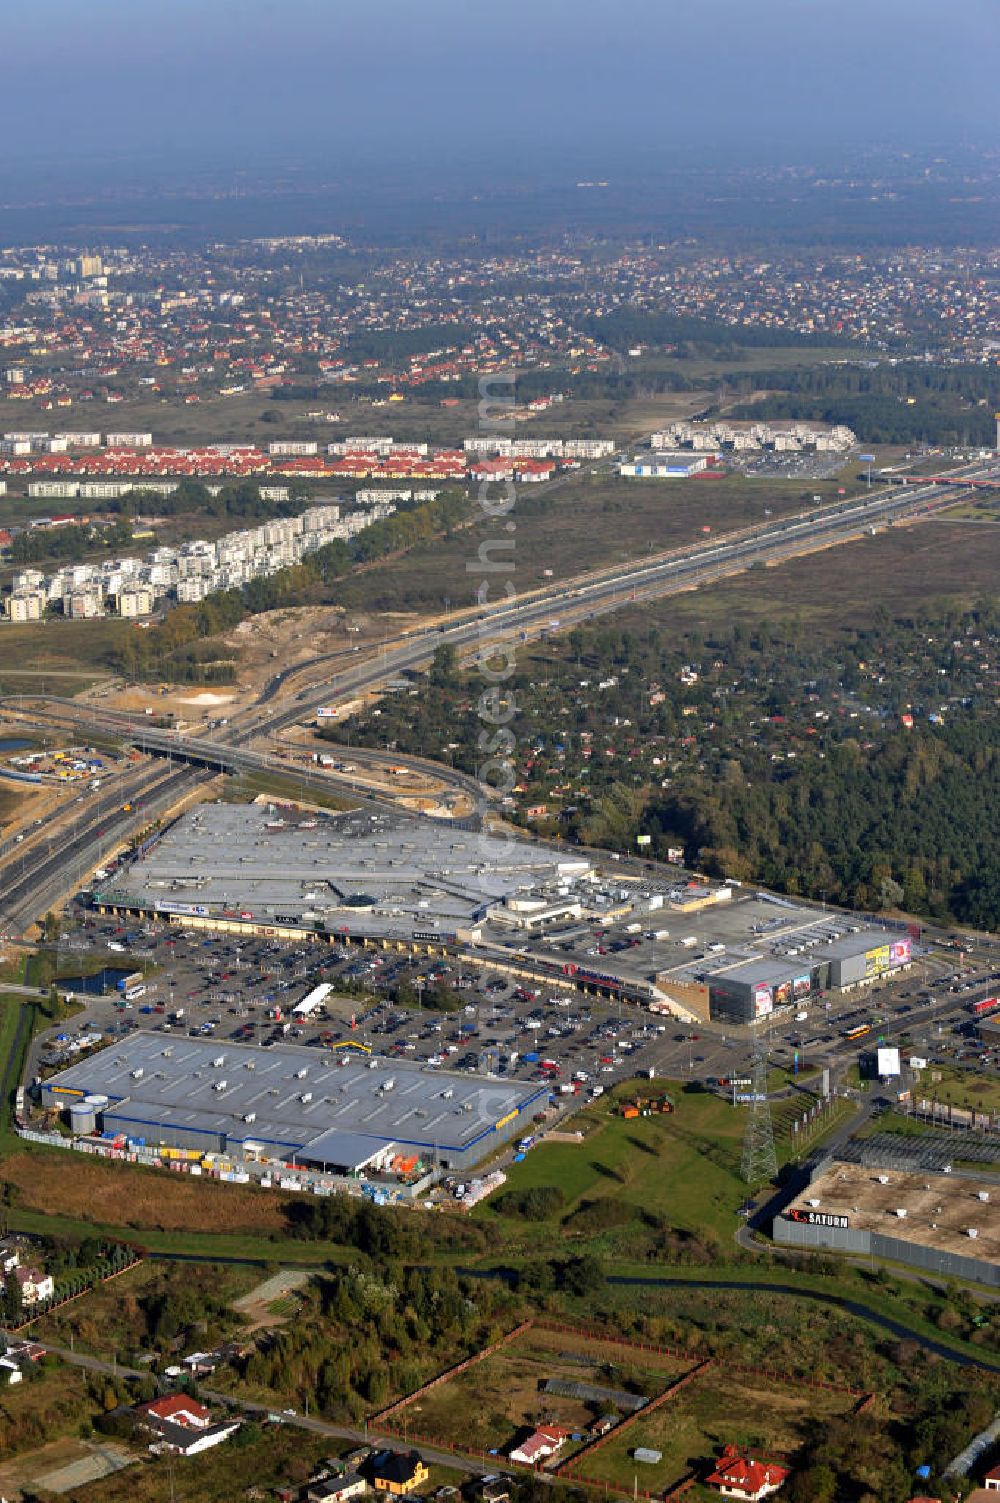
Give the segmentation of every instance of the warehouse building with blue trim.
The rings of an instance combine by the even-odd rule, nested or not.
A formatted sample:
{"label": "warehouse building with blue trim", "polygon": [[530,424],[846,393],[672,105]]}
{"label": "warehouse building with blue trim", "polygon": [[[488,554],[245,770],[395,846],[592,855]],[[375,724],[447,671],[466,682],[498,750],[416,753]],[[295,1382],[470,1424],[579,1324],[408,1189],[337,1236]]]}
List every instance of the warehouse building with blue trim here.
{"label": "warehouse building with blue trim", "polygon": [[438,1168],[467,1171],[504,1141],[525,1132],[531,1116],[547,1103],[549,1086],[444,1070],[413,1062],[353,1051],[330,1052],[284,1043],[268,1048],[139,1032],[49,1078],[41,1087],[43,1106],[68,1111],[86,1123],[88,1102],[92,1104],[95,1132],[152,1147],[163,1146],[243,1159],[263,1159],[350,1175],[383,1171],[399,1156],[417,1157]]}

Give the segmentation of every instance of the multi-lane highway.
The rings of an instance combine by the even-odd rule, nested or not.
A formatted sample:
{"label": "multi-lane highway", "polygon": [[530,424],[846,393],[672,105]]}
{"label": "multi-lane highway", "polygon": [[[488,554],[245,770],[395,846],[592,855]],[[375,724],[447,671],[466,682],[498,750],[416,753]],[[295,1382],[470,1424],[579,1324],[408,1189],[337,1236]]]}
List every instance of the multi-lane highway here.
{"label": "multi-lane highway", "polygon": [[197,785],[210,780],[212,773],[200,768],[184,766],[170,772],[159,769],[143,783],[142,811],[126,811],[120,803],[103,800],[97,807],[91,806],[61,831],[58,839],[49,839],[30,849],[26,857],[9,862],[0,873],[0,909],[5,925],[13,929],[24,928],[45,914],[69,889],[79,883],[100,855],[120,845],[136,828],[169,811]]}
{"label": "multi-lane highway", "polygon": [[[146,752],[189,765],[174,769],[156,792],[157,811],[184,796],[208,770],[245,773],[282,771],[306,788],[338,791],[382,802],[368,780],[345,773],[289,768],[253,743],[310,715],[323,704],[352,698],[406,672],[426,667],[439,645],[448,644],[466,659],[502,648],[639,601],[688,590],[748,569],[843,543],[889,524],[942,510],[953,504],[967,481],[991,478],[995,465],[979,462],[953,471],[954,491],[937,477],[926,485],[902,485],[852,497],[624,565],[611,566],[498,602],[467,608],[383,644],[375,655],[336,653],[281,671],[267,684],[254,708],[234,717],[211,738],[154,730],[130,716],[72,700],[48,700],[85,732],[130,738]],[[36,844],[21,861],[20,875],[12,877],[8,866],[0,877],[0,911],[8,923],[25,923],[43,914],[52,901],[61,861],[64,890],[74,882],[76,869],[86,870],[100,842],[122,841],[140,822],[120,808],[111,822],[90,807],[85,822],[55,857]],[[465,775],[436,764],[439,781],[472,798],[476,809],[485,808],[487,791]],[[279,697],[291,677],[310,667],[320,672],[332,666],[336,670],[282,701]],[[400,754],[392,762],[404,766],[408,759]],[[147,799],[143,820],[153,812]]]}

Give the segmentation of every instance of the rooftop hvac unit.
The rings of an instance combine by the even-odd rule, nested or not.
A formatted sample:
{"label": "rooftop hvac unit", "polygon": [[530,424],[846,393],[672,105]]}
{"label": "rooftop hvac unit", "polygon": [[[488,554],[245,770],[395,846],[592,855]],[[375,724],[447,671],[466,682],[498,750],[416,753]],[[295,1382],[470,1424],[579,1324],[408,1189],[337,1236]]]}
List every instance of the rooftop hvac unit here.
{"label": "rooftop hvac unit", "polygon": [[222,1093],[227,1087],[227,1081],[223,1079],[215,1083],[213,1089],[217,1092]]}
{"label": "rooftop hvac unit", "polygon": [[256,1112],[249,1112],[244,1115],[243,1120],[248,1125],[253,1123],[256,1119]]}
{"label": "rooftop hvac unit", "polygon": [[813,1197],[808,1200],[809,1206],[815,1208],[819,1207],[822,1201],[817,1197]]}
{"label": "rooftop hvac unit", "polygon": [[307,1077],[308,1073],[308,1067],[303,1067],[296,1072],[296,1079],[303,1079]]}
{"label": "rooftop hvac unit", "polygon": [[224,1066],[225,1060],[224,1056],[219,1056],[212,1061],[213,1068],[220,1068]]}
{"label": "rooftop hvac unit", "polygon": [[139,1080],[144,1076],[144,1071],[142,1067],[137,1067],[131,1071],[131,1078],[135,1080]]}
{"label": "rooftop hvac unit", "polygon": [[967,1234],[970,1239],[976,1239],[978,1235],[978,1229],[973,1227],[967,1228]]}
{"label": "rooftop hvac unit", "polygon": [[908,1213],[906,1208],[896,1208],[895,1215],[900,1219],[905,1219]]}
{"label": "rooftop hvac unit", "polygon": [[313,1099],[313,1093],[309,1091],[300,1094],[300,1102],[304,1105],[310,1103]]}
{"label": "rooftop hvac unit", "polygon": [[989,1202],[990,1198],[990,1192],[987,1190],[979,1190],[977,1193],[977,1198],[982,1202]]}
{"label": "rooftop hvac unit", "polygon": [[244,1068],[251,1071],[255,1070],[255,1062],[251,1060],[252,1061],[245,1061]]}
{"label": "rooftop hvac unit", "polygon": [[883,1185],[887,1185],[889,1182],[889,1177],[886,1175],[878,1175],[878,1182]]}

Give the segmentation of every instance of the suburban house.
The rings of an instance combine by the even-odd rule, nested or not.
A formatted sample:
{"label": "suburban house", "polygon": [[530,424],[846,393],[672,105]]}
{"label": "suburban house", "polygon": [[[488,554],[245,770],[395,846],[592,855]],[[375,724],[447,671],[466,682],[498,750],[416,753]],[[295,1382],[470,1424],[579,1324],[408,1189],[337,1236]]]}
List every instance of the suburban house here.
{"label": "suburban house", "polygon": [[392,1496],[404,1496],[410,1494],[428,1480],[428,1469],[416,1451],[406,1453],[394,1452],[381,1452],[370,1463],[370,1476],[372,1485],[376,1491],[387,1493]]}
{"label": "suburban house", "polygon": [[983,1480],[985,1490],[1000,1492],[1000,1465],[987,1472]]}
{"label": "suburban house", "polygon": [[357,1473],[350,1472],[338,1477],[332,1477],[311,1483],[306,1492],[307,1503],[346,1503],[350,1499],[361,1496],[368,1491],[368,1483]]}
{"label": "suburban house", "polygon": [[22,1304],[27,1307],[43,1302],[52,1298],[54,1294],[54,1280],[51,1276],[37,1269],[18,1266],[13,1269],[13,1276],[19,1286]]}
{"label": "suburban house", "polygon": [[229,1438],[239,1427],[239,1421],[235,1420],[213,1425],[210,1411],[198,1401],[184,1394],[174,1394],[136,1405],[133,1411],[137,1424],[154,1435],[157,1448],[185,1456],[197,1454],[214,1446]]}
{"label": "suburban house", "polygon": [[8,1243],[0,1243],[0,1275],[6,1277],[19,1265],[19,1249],[15,1246]]}
{"label": "suburban house", "polygon": [[537,1465],[555,1453],[561,1448],[568,1436],[568,1431],[556,1426],[547,1426],[538,1428],[515,1446],[509,1453],[509,1457],[513,1461],[529,1465]]}
{"label": "suburban house", "polygon": [[765,1463],[743,1455],[734,1446],[726,1446],[715,1468],[705,1479],[706,1485],[713,1488],[723,1496],[751,1503],[764,1498],[780,1489],[790,1474],[789,1469],[770,1463]]}

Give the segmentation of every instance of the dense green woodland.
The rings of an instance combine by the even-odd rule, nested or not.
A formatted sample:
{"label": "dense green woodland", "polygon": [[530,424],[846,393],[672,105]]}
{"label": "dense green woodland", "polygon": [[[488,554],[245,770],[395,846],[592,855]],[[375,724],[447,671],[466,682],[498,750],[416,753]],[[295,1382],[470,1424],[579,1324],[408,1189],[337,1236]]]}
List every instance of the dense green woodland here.
{"label": "dense green woodland", "polygon": [[642,827],[652,832],[675,832],[713,873],[753,879],[781,890],[866,907],[896,906],[947,921],[951,917],[980,929],[1000,929],[1000,715],[891,736],[867,754],[851,741],[831,750],[825,761],[802,760],[775,770],[764,754],[746,755],[722,778],[694,774],[647,808]]}
{"label": "dense green woodland", "polygon": [[511,758],[510,817],[546,835],[622,850],[634,849],[638,833],[652,836],[650,853],[662,860],[677,845],[694,867],[849,906],[907,911],[984,928],[1000,928],[1000,613],[986,602],[975,612],[943,621],[891,622],[813,642],[795,627],[734,628],[708,641],[692,633],[681,640],[652,623],[640,630],[595,625],[526,652],[498,702],[483,703],[484,679],[459,672],[444,653],[414,689],[348,722],[324,728],[326,738],[455,759],[456,765],[475,773],[492,753]]}
{"label": "dense green woodland", "polygon": [[833,365],[814,368],[749,373],[732,379],[737,391],[763,391],[766,396],[729,409],[733,418],[787,419],[847,424],[865,443],[992,446],[995,438],[994,411],[1000,401],[1000,369],[993,365],[957,366],[911,362],[871,367]]}

